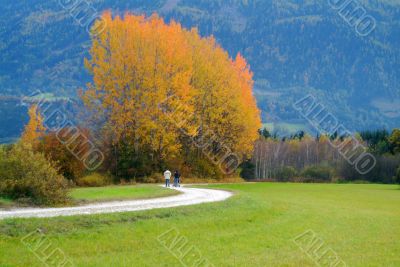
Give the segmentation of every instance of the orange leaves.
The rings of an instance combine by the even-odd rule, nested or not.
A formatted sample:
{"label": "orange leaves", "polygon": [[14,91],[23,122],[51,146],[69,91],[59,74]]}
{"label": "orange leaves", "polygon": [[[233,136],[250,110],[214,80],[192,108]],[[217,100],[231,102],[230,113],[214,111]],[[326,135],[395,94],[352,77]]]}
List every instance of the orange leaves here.
{"label": "orange leaves", "polygon": [[26,125],[23,133],[21,139],[22,142],[34,146],[36,146],[41,137],[43,137],[44,134],[46,129],[43,125],[43,119],[40,113],[36,104],[32,104],[28,111],[29,117],[29,121],[27,125]]}
{"label": "orange leaves", "polygon": [[[163,156],[169,153],[176,154],[181,146],[182,132],[175,125],[171,124],[167,114],[158,106],[169,97],[174,96],[174,101],[166,101],[170,115],[181,104],[185,104],[187,126],[186,133],[202,127],[207,127],[213,131],[233,149],[243,154],[249,154],[253,143],[257,137],[257,131],[261,125],[258,111],[252,92],[253,83],[252,74],[246,61],[240,54],[233,60],[229,57],[228,53],[218,45],[213,37],[202,38],[195,28],[189,31],[182,28],[180,24],[172,21],[168,24],[155,14],[148,18],[127,13],[122,18],[117,15],[114,19],[108,11],[102,16],[108,28],[97,35],[92,36],[93,45],[90,51],[91,58],[85,61],[85,65],[93,75],[93,83],[89,85],[83,96],[86,105],[106,120],[105,127],[111,130],[116,142],[134,143],[140,147],[149,147]],[[182,119],[176,116],[175,120]]]}

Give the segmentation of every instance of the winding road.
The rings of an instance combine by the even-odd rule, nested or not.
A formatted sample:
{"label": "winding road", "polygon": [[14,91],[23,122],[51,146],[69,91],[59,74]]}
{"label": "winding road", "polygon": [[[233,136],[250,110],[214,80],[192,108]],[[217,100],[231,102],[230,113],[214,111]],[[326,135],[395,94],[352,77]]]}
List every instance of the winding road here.
{"label": "winding road", "polygon": [[73,207],[51,208],[19,208],[7,210],[0,210],[0,219],[11,218],[51,217],[63,216],[84,215],[134,211],[147,210],[159,208],[165,208],[191,205],[210,202],[216,202],[225,200],[232,196],[232,193],[226,191],[197,188],[190,188],[183,187],[179,188],[172,188],[181,192],[181,194],[174,196],[141,200],[116,201],[91,204]]}

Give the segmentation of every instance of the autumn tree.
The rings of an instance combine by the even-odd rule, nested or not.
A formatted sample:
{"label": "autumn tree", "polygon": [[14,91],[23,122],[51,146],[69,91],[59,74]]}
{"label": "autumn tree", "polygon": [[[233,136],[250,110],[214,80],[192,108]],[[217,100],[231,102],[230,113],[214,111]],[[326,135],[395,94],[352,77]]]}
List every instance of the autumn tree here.
{"label": "autumn tree", "polygon": [[254,142],[257,138],[257,130],[261,127],[260,116],[252,91],[253,85],[252,74],[245,59],[239,54],[234,61],[218,44],[213,37],[202,38],[195,29],[188,31],[175,22],[167,24],[155,14],[149,18],[127,14],[122,18],[117,15],[114,19],[108,11],[102,18],[108,27],[102,32],[94,32],[97,25],[93,26],[91,56],[85,63],[87,68],[93,74],[93,82],[89,84],[82,96],[85,104],[102,123],[101,131],[112,148],[116,171],[123,161],[121,153],[128,155],[128,160],[133,164],[132,158],[148,157],[152,164],[160,168],[172,158],[185,158],[193,155],[213,161],[224,153],[234,153],[243,158],[250,157]]}
{"label": "autumn tree", "polygon": [[400,129],[394,129],[392,132],[392,133],[389,138],[389,142],[391,149],[394,154],[400,153]]}
{"label": "autumn tree", "polygon": [[41,115],[37,105],[33,104],[29,109],[28,111],[29,117],[29,121],[25,128],[21,138],[22,143],[30,144],[35,147],[43,136],[46,130],[46,129],[43,125],[43,120],[42,115]]}
{"label": "autumn tree", "polygon": [[[80,138],[72,128],[63,128],[55,132],[50,132],[44,135],[40,143],[37,148],[37,150],[45,155],[47,159],[54,163],[57,168],[59,173],[68,179],[76,182],[76,180],[85,174],[86,168],[82,160],[81,159],[90,152],[91,146],[88,142],[91,138],[90,133],[88,129],[79,128],[79,133],[85,138]],[[68,139],[68,144],[63,142]]]}

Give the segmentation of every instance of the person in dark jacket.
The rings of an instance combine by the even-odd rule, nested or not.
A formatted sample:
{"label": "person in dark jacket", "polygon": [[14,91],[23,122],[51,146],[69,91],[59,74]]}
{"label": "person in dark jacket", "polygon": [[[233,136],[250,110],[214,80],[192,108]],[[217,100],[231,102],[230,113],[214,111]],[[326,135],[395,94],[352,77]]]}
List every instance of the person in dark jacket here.
{"label": "person in dark jacket", "polygon": [[180,187],[180,173],[176,170],[174,174],[174,186],[176,187]]}

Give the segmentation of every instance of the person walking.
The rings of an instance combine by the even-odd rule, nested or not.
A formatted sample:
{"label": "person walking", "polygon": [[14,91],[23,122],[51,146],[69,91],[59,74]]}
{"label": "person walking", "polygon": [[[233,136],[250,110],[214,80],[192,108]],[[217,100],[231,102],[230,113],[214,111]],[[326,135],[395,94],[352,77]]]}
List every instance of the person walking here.
{"label": "person walking", "polygon": [[174,186],[176,187],[180,187],[180,174],[177,169],[174,174]]}
{"label": "person walking", "polygon": [[165,184],[165,186],[168,187],[170,187],[170,179],[172,174],[171,173],[168,169],[164,172]]}

